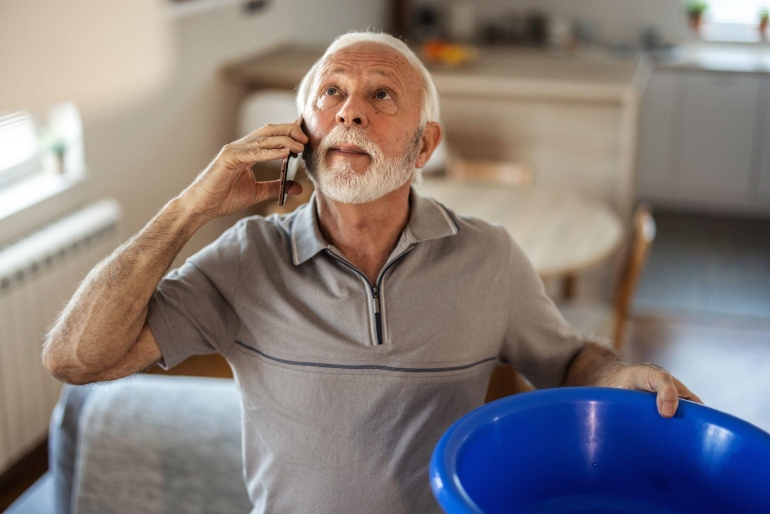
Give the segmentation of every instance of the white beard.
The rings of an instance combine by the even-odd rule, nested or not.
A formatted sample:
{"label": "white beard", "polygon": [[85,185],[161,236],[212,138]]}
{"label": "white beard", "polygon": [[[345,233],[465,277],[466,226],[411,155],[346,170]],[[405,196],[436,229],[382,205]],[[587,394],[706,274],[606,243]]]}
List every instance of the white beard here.
{"label": "white beard", "polygon": [[[317,150],[310,153],[305,160],[309,175],[315,186],[322,194],[333,201],[349,204],[359,204],[374,201],[406,184],[412,177],[415,172],[414,163],[419,153],[422,131],[418,130],[412,144],[403,157],[397,159],[389,160],[384,157],[380,148],[366,136],[362,128],[337,125],[321,142]],[[330,148],[340,144],[349,144],[356,145],[369,154],[371,161],[369,168],[358,174],[352,167],[349,161],[338,160],[331,166],[327,165],[325,159]]]}

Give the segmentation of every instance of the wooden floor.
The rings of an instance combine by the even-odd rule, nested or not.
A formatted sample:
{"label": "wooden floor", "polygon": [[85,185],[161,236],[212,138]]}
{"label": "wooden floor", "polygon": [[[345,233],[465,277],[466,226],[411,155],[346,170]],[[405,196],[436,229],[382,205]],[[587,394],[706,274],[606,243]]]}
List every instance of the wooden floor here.
{"label": "wooden floor", "polygon": [[631,360],[655,362],[666,367],[702,398],[707,405],[741,417],[770,432],[770,397],[764,393],[770,389],[770,220],[744,219],[729,219],[665,212],[655,212],[658,233],[635,299],[634,318],[627,355]]}
{"label": "wooden floor", "polygon": [[47,443],[43,443],[33,450],[24,458],[0,477],[0,512],[4,511],[8,506],[28,488],[41,476],[48,470],[48,454]]}
{"label": "wooden floor", "polygon": [[624,357],[633,362],[652,362],[663,366],[700,397],[706,405],[742,418],[770,432],[770,371],[770,322],[750,324],[744,321],[732,323],[723,318],[715,320],[704,318],[681,318],[647,315],[634,318],[629,329],[629,343],[624,350]]}
{"label": "wooden floor", "polygon": [[[702,398],[707,405],[738,416],[770,432],[770,363],[770,223],[716,220],[671,214],[658,214],[658,238],[643,278],[634,314],[628,328],[628,340],[623,352],[627,359],[636,362],[653,362],[667,368]],[[10,472],[0,477],[0,512],[47,469],[46,448],[39,448]],[[152,373],[184,374],[204,376],[231,377],[231,369],[219,355],[193,357],[168,372],[155,368]]]}
{"label": "wooden floor", "polygon": [[166,371],[157,366],[148,371],[152,374],[179,375],[194,376],[203,376],[219,378],[233,378],[232,371],[227,362],[220,354],[213,354],[212,355],[194,356],[188,359],[171,369]]}
{"label": "wooden floor", "polygon": [[756,317],[770,319],[770,220],[740,219],[726,219],[666,212],[654,212],[658,229],[650,257],[635,299],[635,309],[639,312],[644,311],[677,313],[683,316]]}

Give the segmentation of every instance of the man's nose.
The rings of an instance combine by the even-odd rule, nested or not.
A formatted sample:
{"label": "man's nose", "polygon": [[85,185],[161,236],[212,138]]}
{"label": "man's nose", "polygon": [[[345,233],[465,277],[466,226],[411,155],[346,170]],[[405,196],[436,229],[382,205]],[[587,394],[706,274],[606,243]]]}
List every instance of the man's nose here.
{"label": "man's nose", "polygon": [[336,116],[337,123],[352,126],[357,126],[363,128],[368,124],[368,119],[365,112],[366,107],[365,102],[356,95],[350,95],[342,105]]}

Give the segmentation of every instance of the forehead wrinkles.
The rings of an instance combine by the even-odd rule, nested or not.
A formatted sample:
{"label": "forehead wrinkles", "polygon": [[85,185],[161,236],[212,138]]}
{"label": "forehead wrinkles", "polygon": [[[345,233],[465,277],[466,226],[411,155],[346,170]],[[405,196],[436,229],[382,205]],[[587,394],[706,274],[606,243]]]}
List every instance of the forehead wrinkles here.
{"label": "forehead wrinkles", "polygon": [[337,71],[342,70],[344,74],[359,76],[367,74],[381,75],[379,72],[385,72],[389,78],[395,81],[402,90],[407,91],[415,87],[410,88],[409,84],[421,83],[421,79],[412,65],[399,53],[383,45],[369,46],[360,45],[355,48],[344,48],[328,56],[317,75],[317,81]]}

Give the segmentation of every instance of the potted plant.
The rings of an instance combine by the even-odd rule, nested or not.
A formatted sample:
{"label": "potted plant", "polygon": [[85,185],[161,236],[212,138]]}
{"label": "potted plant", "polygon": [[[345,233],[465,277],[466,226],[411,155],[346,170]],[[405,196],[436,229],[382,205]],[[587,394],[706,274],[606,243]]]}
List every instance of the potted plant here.
{"label": "potted plant", "polygon": [[697,0],[688,0],[685,8],[688,18],[690,26],[694,32],[699,33],[704,13],[707,9],[708,5],[705,1]]}
{"label": "potted plant", "polygon": [[43,161],[54,174],[60,175],[65,173],[65,156],[67,149],[67,144],[63,137],[48,128],[41,128],[38,142],[42,155]]}
{"label": "potted plant", "polygon": [[764,38],[766,33],[766,29],[767,29],[770,18],[770,10],[766,7],[759,10],[759,27],[760,35]]}

